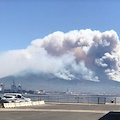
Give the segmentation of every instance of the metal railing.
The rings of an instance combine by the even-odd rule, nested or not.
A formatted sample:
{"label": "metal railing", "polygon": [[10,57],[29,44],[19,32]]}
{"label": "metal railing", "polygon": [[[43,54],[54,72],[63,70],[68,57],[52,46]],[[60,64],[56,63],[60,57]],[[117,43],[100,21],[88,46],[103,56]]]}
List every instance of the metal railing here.
{"label": "metal railing", "polygon": [[37,96],[33,95],[35,96],[27,96],[30,97],[32,101],[44,100],[46,102],[66,102],[81,103],[92,103],[99,104],[114,103],[112,104],[120,103],[120,97],[109,97],[95,96],[73,96],[63,95],[65,96],[57,95],[52,95],[54,96],[50,95],[39,95],[41,96],[35,95]]}

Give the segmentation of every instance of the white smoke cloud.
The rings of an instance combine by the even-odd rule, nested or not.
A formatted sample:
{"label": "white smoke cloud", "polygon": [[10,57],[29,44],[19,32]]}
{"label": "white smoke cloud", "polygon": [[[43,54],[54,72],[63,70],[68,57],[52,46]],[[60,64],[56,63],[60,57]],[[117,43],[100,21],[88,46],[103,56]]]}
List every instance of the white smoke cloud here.
{"label": "white smoke cloud", "polygon": [[120,50],[120,42],[118,36],[116,32],[112,30],[103,32],[97,31],[93,31],[89,29],[85,29],[87,30],[79,30],[81,31],[76,30],[65,33],[59,31],[51,34],[47,36],[42,39],[37,39],[32,41],[30,47],[29,45],[26,49],[16,50],[11,50],[1,55],[0,56],[0,76],[1,78],[9,75],[13,75],[17,74],[22,71],[28,70],[35,73],[39,73],[42,72],[55,75],[56,77],[61,78],[67,80],[72,80],[76,79],[81,80],[100,81],[100,72],[102,72],[103,76],[107,76],[109,80],[110,79],[113,80],[120,81],[120,65],[119,61],[120,55],[119,56]]}

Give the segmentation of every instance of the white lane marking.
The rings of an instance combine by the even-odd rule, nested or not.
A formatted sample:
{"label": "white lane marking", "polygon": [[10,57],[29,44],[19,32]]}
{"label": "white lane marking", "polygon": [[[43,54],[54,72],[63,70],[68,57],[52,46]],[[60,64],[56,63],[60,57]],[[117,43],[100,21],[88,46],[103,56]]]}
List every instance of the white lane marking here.
{"label": "white lane marking", "polygon": [[[34,112],[41,111],[54,112],[83,112],[96,113],[107,113],[110,111],[108,110],[74,110],[60,109],[0,109],[0,111],[12,111],[10,112],[14,111],[12,112],[17,111],[22,111],[20,112],[25,111],[34,111],[32,112],[36,111]],[[119,111],[117,110],[112,110],[115,111]]]}

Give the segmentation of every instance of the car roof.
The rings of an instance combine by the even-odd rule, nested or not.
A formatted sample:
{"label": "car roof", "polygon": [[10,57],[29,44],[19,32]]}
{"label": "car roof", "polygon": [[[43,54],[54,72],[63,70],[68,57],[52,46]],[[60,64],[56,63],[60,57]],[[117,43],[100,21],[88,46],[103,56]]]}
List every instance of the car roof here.
{"label": "car roof", "polygon": [[16,93],[5,93],[4,96],[13,96],[20,95],[22,94]]}

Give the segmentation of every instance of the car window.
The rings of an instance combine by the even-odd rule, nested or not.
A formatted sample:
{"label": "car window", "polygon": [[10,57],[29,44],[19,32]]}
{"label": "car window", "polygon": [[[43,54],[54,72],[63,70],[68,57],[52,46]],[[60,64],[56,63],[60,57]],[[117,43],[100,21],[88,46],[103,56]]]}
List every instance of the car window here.
{"label": "car window", "polygon": [[15,97],[20,98],[21,98],[21,95],[18,95]]}
{"label": "car window", "polygon": [[12,98],[12,96],[3,96],[6,98]]}

